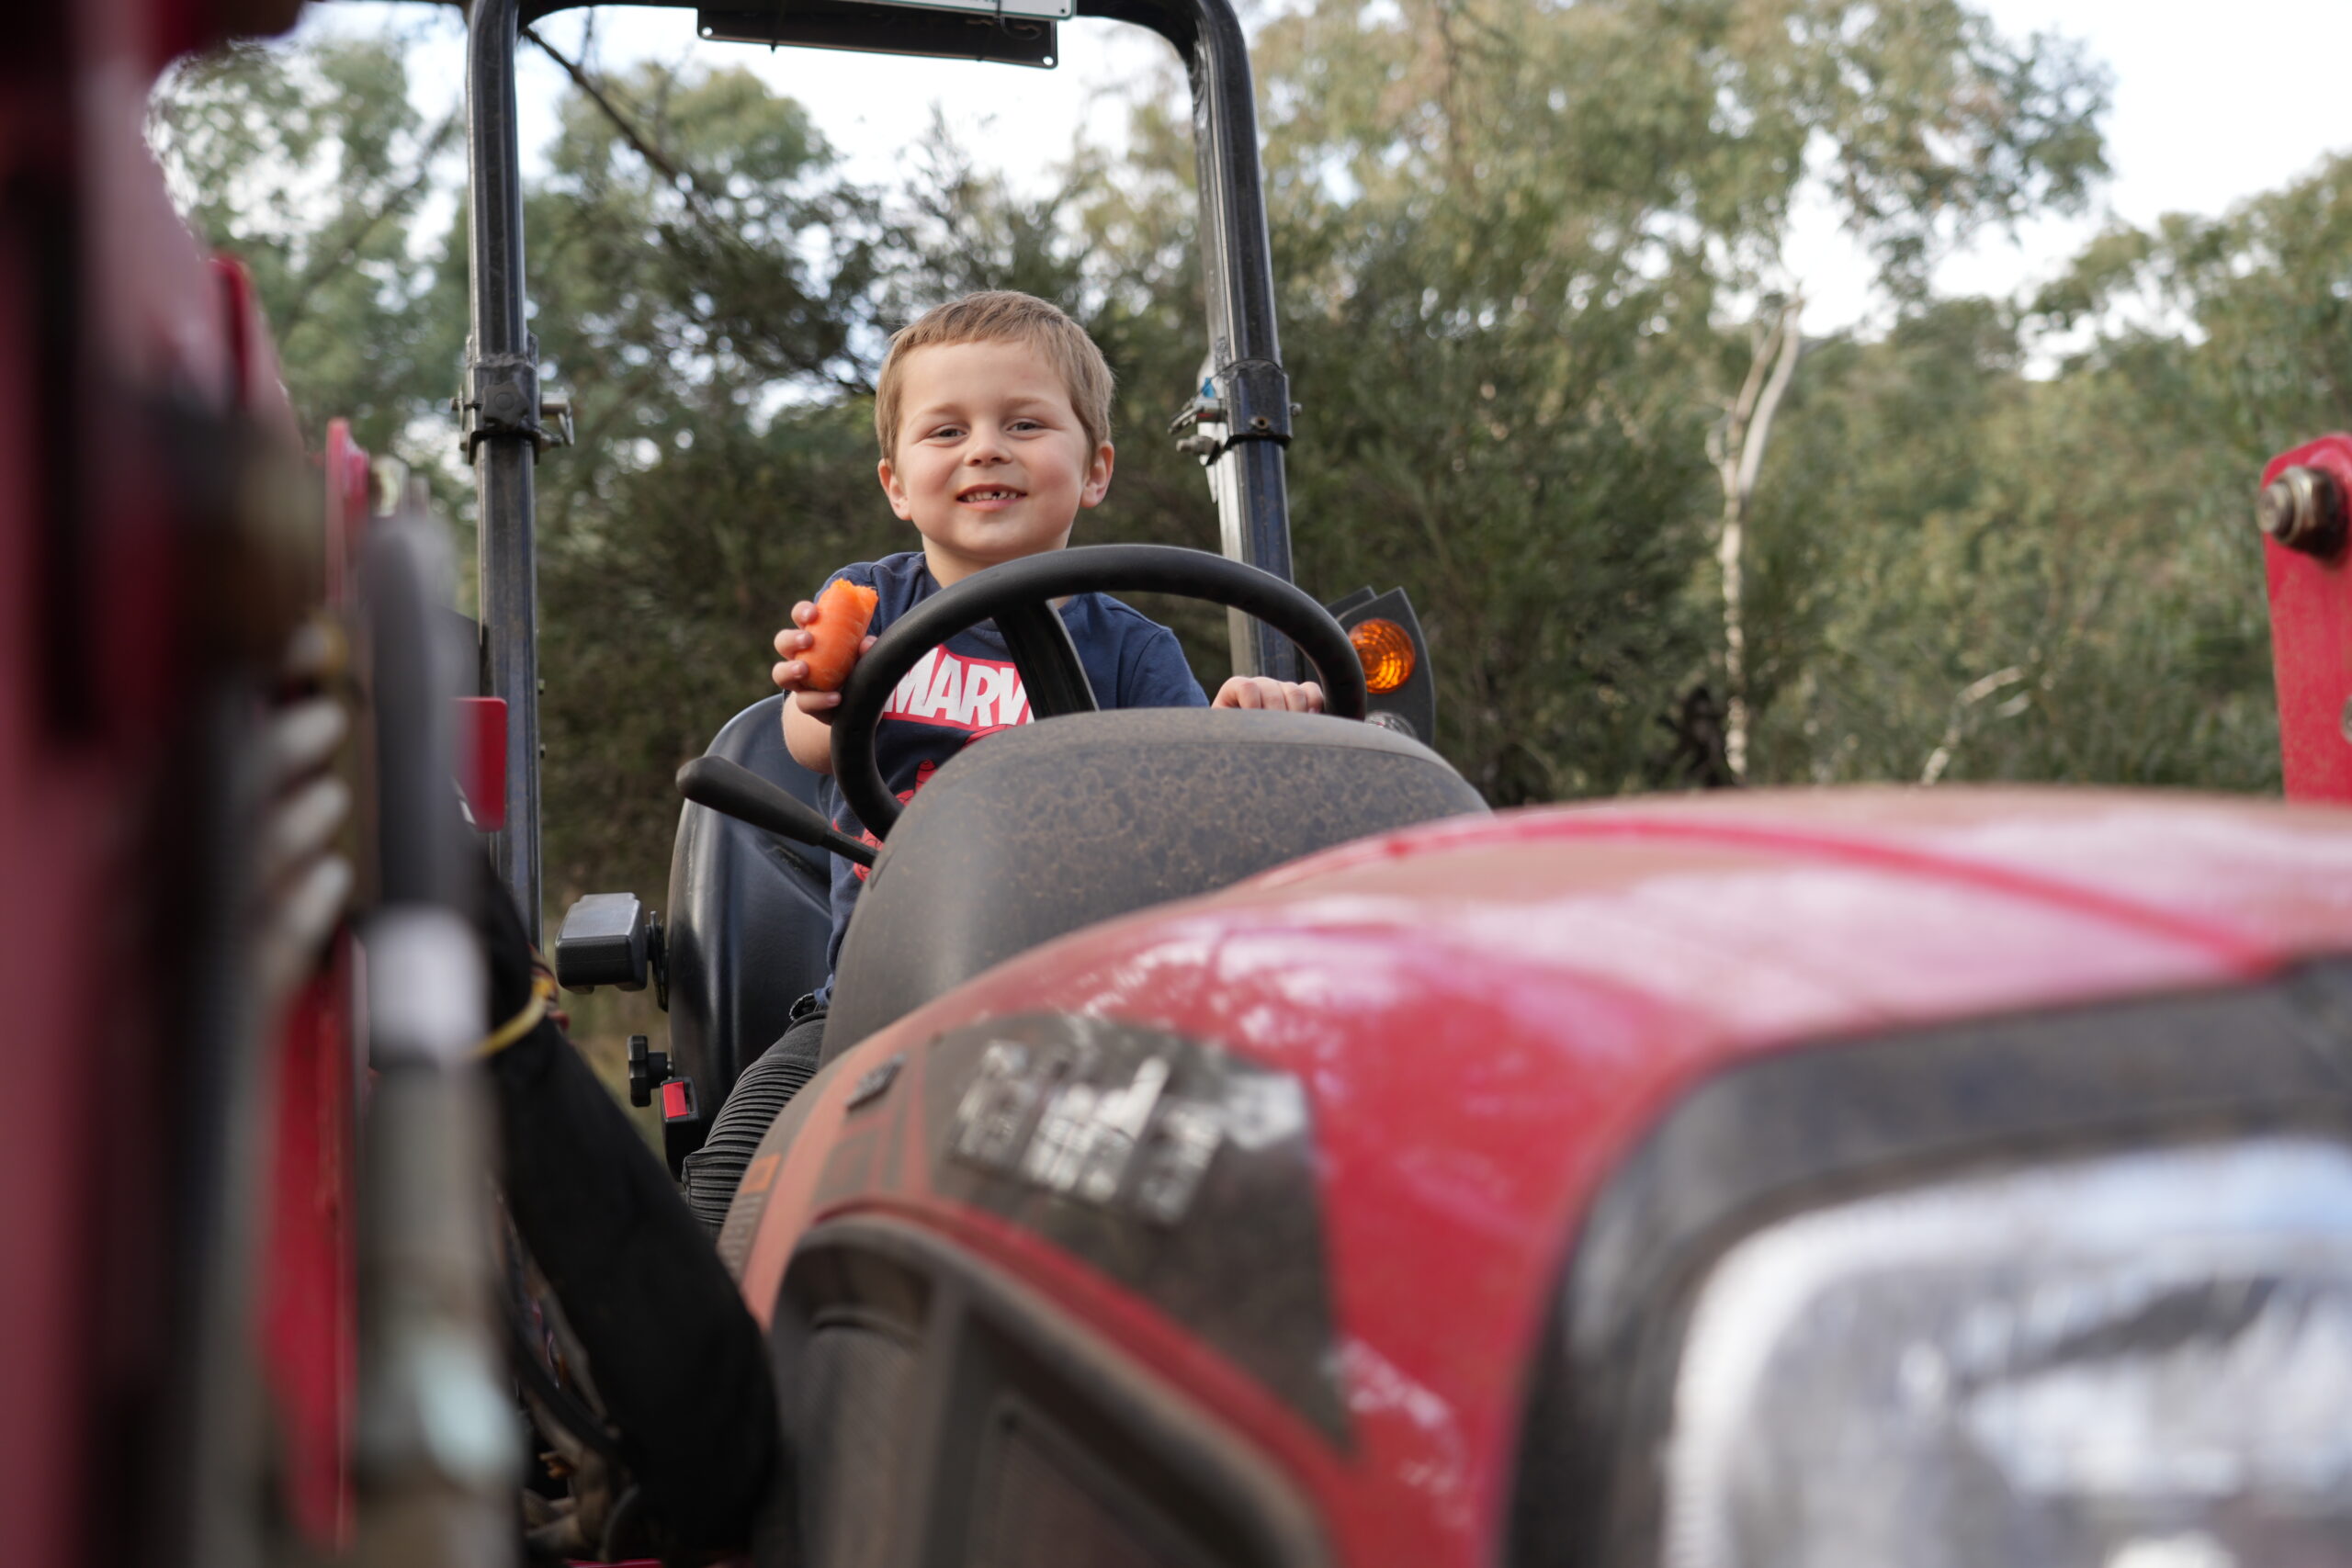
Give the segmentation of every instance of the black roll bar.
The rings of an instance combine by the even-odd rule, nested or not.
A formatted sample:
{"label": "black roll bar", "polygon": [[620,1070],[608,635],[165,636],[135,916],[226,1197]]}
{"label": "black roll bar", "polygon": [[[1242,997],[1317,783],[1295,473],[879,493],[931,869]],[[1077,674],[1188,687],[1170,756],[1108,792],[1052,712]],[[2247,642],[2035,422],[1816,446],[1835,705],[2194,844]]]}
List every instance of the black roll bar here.
{"label": "black roll bar", "polygon": [[515,85],[519,0],[474,0],[469,18],[467,113],[470,217],[469,241],[470,326],[459,415],[478,493],[481,691],[507,703],[505,826],[493,835],[492,856],[521,912],[532,943],[540,943],[541,865],[534,469],[538,449],[537,343],[526,326],[523,218]]}
{"label": "black roll bar", "polygon": [[[1168,39],[1185,62],[1193,101],[1202,246],[1214,390],[1226,413],[1227,446],[1212,465],[1225,555],[1294,582],[1288,521],[1284,450],[1293,430],[1288,382],[1282,369],[1250,64],[1240,24],[1228,0],[1079,0],[1078,13],[1144,26]],[[1233,622],[1235,672],[1300,679],[1297,651],[1270,627],[1237,615]]]}
{"label": "black roll bar", "polygon": [[[479,498],[482,692],[507,702],[507,827],[494,838],[497,863],[538,942],[541,883],[533,463],[546,438],[538,424],[537,344],[526,327],[514,51],[521,25],[594,0],[472,0],[469,7],[468,112],[471,325],[461,418]],[[1287,380],[1281,365],[1250,66],[1242,29],[1229,0],[1078,0],[1078,14],[1140,25],[1169,39],[1186,63],[1193,101],[1213,402],[1224,433],[1208,469],[1219,513],[1224,554],[1290,581],[1294,579],[1288,525],[1284,450],[1293,428]],[[1297,651],[1270,627],[1236,617],[1232,649],[1236,671],[1299,679]],[[695,0],[650,0],[690,10]]]}

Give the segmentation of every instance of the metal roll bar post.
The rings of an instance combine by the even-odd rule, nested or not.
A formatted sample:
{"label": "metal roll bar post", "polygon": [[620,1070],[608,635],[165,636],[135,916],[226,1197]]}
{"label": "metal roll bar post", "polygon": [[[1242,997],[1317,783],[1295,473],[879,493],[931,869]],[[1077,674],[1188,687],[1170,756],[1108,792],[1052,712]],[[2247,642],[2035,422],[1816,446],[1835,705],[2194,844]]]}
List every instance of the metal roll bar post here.
{"label": "metal roll bar post", "polygon": [[[1206,291],[1213,389],[1224,413],[1225,442],[1211,466],[1227,556],[1295,581],[1288,525],[1284,449],[1293,430],[1288,384],[1281,364],[1250,64],[1240,24],[1228,0],[1079,0],[1078,13],[1141,25],[1167,38],[1185,62],[1193,97],[1201,244]],[[1264,624],[1236,616],[1233,630],[1235,671],[1299,680],[1298,654],[1289,642]]]}
{"label": "metal roll bar post", "polygon": [[533,470],[540,438],[537,341],[527,330],[515,73],[520,0],[472,0],[469,14],[468,124],[470,330],[459,416],[478,495],[481,691],[506,703],[506,826],[493,836],[493,857],[536,944],[540,937],[539,767]]}

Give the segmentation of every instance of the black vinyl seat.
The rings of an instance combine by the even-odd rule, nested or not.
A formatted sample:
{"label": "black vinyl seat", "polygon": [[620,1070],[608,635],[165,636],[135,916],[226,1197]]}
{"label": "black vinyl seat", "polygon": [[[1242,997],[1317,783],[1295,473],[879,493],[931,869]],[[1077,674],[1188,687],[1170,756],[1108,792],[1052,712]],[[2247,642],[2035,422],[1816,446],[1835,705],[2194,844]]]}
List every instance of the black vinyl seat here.
{"label": "black vinyl seat", "polygon": [[[823,984],[831,928],[830,892],[832,857],[822,850],[793,843],[690,802],[682,809],[673,858],[665,938],[669,976],[670,1041],[674,1071],[694,1079],[702,1106],[715,1114],[744,1066],[784,1033],[793,1002]],[[733,761],[817,807],[820,778],[792,760],[782,740],[780,694],[754,704],[728,721],[706,753]]]}
{"label": "black vinyl seat", "polygon": [[1191,709],[1135,709],[1069,716],[989,736],[953,759],[910,801],[858,903],[841,955],[823,1056],[829,1061],[869,1034],[1004,959],[1068,932],[1161,902],[1209,892],[1299,856],[1370,834],[1487,808],[1476,791],[1431,750],[1389,728],[1320,716]]}

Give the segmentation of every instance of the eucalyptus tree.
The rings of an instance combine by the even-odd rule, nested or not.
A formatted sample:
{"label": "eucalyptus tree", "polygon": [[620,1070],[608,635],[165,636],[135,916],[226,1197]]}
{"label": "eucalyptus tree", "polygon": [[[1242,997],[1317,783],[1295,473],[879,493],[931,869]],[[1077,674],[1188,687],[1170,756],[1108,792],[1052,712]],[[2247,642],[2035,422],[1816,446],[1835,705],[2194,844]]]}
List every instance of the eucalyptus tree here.
{"label": "eucalyptus tree", "polygon": [[[2081,202],[2102,173],[2103,74],[2061,40],[2002,39],[1981,13],[1951,0],[1402,0],[1381,6],[1317,0],[1272,20],[1261,34],[1270,179],[1291,287],[1290,333],[1317,442],[1297,453],[1302,534],[1318,514],[1347,520],[1343,557],[1399,562],[1427,596],[1445,686],[1449,748],[1498,800],[1591,793],[1724,773],[1718,721],[1748,682],[1742,669],[1725,692],[1724,654],[1754,615],[1722,598],[1720,520],[1738,521],[1748,498],[1709,497],[1708,431],[1736,418],[1757,356],[1777,357],[1780,340],[1744,328],[1758,309],[1778,316],[1799,286],[1781,258],[1795,204],[1812,179],[1823,183],[1902,307],[1919,309],[1937,256],[1981,226]],[[1713,447],[1755,483],[1762,429],[1754,406]]]}

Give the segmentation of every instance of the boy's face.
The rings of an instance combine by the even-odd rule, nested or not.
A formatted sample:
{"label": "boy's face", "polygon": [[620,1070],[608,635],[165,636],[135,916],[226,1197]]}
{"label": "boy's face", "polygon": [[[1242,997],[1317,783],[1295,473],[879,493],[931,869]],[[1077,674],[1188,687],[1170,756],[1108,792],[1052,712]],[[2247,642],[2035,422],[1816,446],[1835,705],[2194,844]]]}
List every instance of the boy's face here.
{"label": "boy's face", "polygon": [[1059,372],[1041,353],[1015,341],[930,345],[912,352],[902,364],[896,457],[880,462],[878,477],[897,515],[913,523],[922,536],[933,574],[944,587],[986,567],[1063,547],[1080,509],[1098,505],[1107,492],[1114,454],[1109,442],[1090,446]]}

